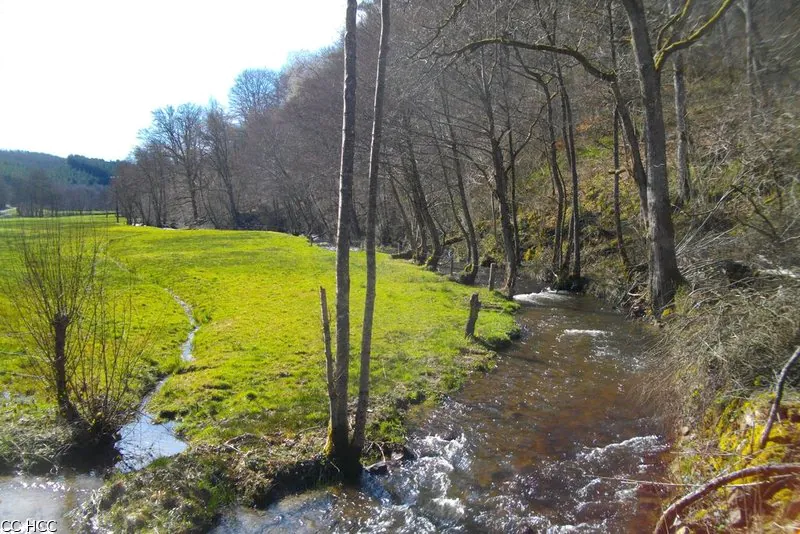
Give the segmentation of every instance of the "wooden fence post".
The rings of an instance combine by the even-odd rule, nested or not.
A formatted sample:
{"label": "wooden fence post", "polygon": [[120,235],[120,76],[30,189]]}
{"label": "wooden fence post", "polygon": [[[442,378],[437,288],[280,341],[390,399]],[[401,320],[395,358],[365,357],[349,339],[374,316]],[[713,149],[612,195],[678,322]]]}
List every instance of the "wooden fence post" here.
{"label": "wooden fence post", "polygon": [[488,287],[490,291],[494,291],[494,284],[495,264],[493,263],[490,264],[489,274],[489,278]]}
{"label": "wooden fence post", "polygon": [[478,314],[481,306],[478,293],[473,293],[470,300],[470,309],[468,321],[466,325],[465,332],[465,337],[474,337],[476,323],[478,318]]}

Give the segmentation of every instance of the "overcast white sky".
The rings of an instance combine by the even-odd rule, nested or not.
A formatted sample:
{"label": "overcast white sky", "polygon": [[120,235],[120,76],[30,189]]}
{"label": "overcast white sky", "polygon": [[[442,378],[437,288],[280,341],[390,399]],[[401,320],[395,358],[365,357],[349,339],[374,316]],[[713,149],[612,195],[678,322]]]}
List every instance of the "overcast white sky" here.
{"label": "overcast white sky", "polygon": [[227,104],[227,94],[237,74],[248,67],[280,68],[292,51],[314,50],[335,42],[344,23],[344,0],[0,0],[0,149],[18,149],[66,156],[71,153],[108,159],[124,159],[136,143],[138,131],[149,125],[152,111],[162,106],[193,102],[205,105],[212,97]]}

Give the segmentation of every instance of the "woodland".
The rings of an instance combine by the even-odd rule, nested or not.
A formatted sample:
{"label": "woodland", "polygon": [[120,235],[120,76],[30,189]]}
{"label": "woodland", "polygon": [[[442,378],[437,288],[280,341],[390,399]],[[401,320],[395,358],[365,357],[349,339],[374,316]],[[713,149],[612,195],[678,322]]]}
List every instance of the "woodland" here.
{"label": "woodland", "polygon": [[[181,431],[192,440],[192,452],[107,483],[93,512],[116,526],[130,524],[130,510],[145,506],[148,525],[209,527],[218,508],[238,498],[257,505],[324,480],[358,480],[366,457],[403,452],[405,408],[429,400],[432,405],[463,384],[469,366],[485,371],[491,356],[521,333],[509,321],[520,280],[533,281],[553,292],[590,293],[606,305],[653,327],[655,341],[648,350],[647,385],[637,401],[658,407],[676,454],[654,495],[666,499],[655,532],[788,528],[798,524],[800,398],[797,394],[800,325],[798,101],[800,83],[800,5],[792,0],[596,0],[493,0],[348,2],[342,39],[327,49],[295,55],[281,70],[247,69],[234,80],[227,105],[189,103],[157,109],[128,160],[114,164],[71,155],[67,166],[84,177],[81,208],[68,208],[43,170],[24,175],[8,157],[0,198],[27,217],[99,210],[134,228],[112,227],[110,245],[96,246],[89,253],[145,284],[182,288],[199,301],[200,364],[150,361],[154,376],[179,370],[154,397],[162,418],[183,420]],[[272,397],[289,361],[310,373],[303,351],[276,349],[274,382],[239,387],[260,372],[262,351],[241,360],[218,357],[247,352],[243,339],[229,339],[242,312],[302,339],[325,365],[313,379],[314,399],[302,388],[289,416]],[[424,353],[406,370],[400,365],[376,380],[373,355],[393,354],[386,320],[396,311],[376,306],[376,295],[391,295],[399,304],[405,330],[437,346],[438,370],[419,367],[433,358]],[[262,280],[278,277],[284,255],[303,297],[279,296],[298,324],[288,325],[280,310],[232,305],[221,272],[246,301],[260,265],[272,269]],[[490,290],[473,293],[468,331],[428,329],[414,318],[415,303],[399,296],[409,279],[429,314],[453,325],[463,320],[466,297],[491,272]],[[150,506],[148,488],[157,482],[178,487],[189,511],[174,519],[169,503]],[[300,428],[295,418],[326,423],[325,431],[287,445],[277,428]],[[239,456],[235,468],[226,459],[261,431],[270,435]],[[490,323],[476,336],[480,293]],[[70,419],[65,394],[58,394],[57,417]],[[310,305],[321,318],[322,332],[307,321]],[[335,272],[331,315],[325,286]],[[306,247],[310,242],[336,249],[335,259],[326,252]],[[192,485],[184,471],[202,479],[205,494]],[[213,412],[204,403],[208,389],[215,389]],[[104,426],[106,437],[120,427],[119,419]],[[450,281],[422,271],[445,272],[450,264]],[[134,379],[141,393],[155,380]],[[402,398],[390,400],[393,379]],[[262,403],[250,412],[246,400]],[[318,410],[326,395],[328,413]]]}

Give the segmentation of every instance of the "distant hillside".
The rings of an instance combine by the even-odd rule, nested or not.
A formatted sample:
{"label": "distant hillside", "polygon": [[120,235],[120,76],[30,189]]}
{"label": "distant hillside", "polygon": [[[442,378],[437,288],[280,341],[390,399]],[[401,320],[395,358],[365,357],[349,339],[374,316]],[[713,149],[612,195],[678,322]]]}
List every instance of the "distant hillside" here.
{"label": "distant hillside", "polygon": [[0,178],[5,178],[13,180],[27,179],[33,171],[42,171],[54,182],[64,184],[89,185],[108,185],[110,178],[115,172],[117,161],[111,162],[100,159],[87,158],[83,156],[73,155],[63,158],[49,154],[21,151],[0,151]]}

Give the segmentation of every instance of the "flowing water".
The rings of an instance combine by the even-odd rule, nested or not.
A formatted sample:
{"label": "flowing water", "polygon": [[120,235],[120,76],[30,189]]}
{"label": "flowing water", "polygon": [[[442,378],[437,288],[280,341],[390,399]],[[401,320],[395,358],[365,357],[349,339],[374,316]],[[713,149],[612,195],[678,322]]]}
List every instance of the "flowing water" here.
{"label": "flowing water", "polygon": [[656,479],[661,471],[661,460],[667,447],[653,409],[635,395],[642,381],[643,351],[649,340],[644,328],[604,309],[592,298],[546,292],[516,297],[524,306],[518,317],[525,333],[521,342],[501,355],[495,371],[476,378],[431,415],[414,434],[409,445],[418,458],[394,468],[387,477],[365,474],[359,489],[334,487],[285,499],[265,511],[239,509],[226,517],[217,529],[217,533],[308,532],[639,532],[651,530],[657,505],[639,497],[635,481]]}
{"label": "flowing water", "polygon": [[[71,521],[68,513],[89,498],[93,490],[99,489],[103,485],[102,471],[80,472],[68,469],[55,476],[0,476],[0,520],[54,520],[59,524],[59,532],[68,532]],[[175,455],[185,450],[187,444],[175,436],[173,422],[157,422],[145,409],[150,399],[164,383],[165,378],[142,400],[140,412],[135,420],[120,429],[120,438],[114,445],[119,454],[113,468],[123,472],[127,472],[143,468],[157,458]],[[194,337],[199,327],[193,317],[191,307],[177,296],[171,293],[176,302],[182,307],[190,323],[190,331],[181,347],[181,359],[187,362],[193,360]]]}
{"label": "flowing water", "polygon": [[[641,532],[652,528],[656,506],[639,497],[635,480],[651,480],[660,474],[660,460],[667,447],[653,410],[634,393],[643,380],[641,355],[649,340],[642,327],[602,308],[594,299],[547,292],[517,296],[523,306],[518,317],[524,332],[523,340],[500,356],[496,370],[471,381],[463,390],[434,411],[416,430],[409,444],[417,459],[394,467],[388,476],[364,475],[360,488],[332,487],[285,499],[265,511],[238,509],[224,518],[217,533],[353,531],[370,532]],[[103,483],[100,475],[64,472],[55,477],[0,477],[0,518],[57,520],[62,527],[70,522],[65,515]],[[124,458],[116,467],[122,470],[138,469],[157,457],[179,453],[185,445],[175,438],[170,425],[156,424],[147,413],[122,431],[123,439],[117,444]],[[183,360],[191,360],[192,343],[197,326],[192,319],[192,330],[182,349]],[[177,299],[191,319],[191,310]]]}
{"label": "flowing water", "polygon": [[[116,464],[116,468],[125,472],[141,469],[157,458],[175,455],[185,450],[187,446],[185,442],[176,437],[174,430],[174,422],[170,421],[162,422],[157,422],[153,416],[144,409],[152,397],[164,384],[166,378],[158,383],[154,389],[141,403],[142,408],[137,419],[126,425],[120,431],[120,439],[115,445],[121,456],[120,461]],[[181,360],[188,363],[193,360],[194,337],[201,326],[194,319],[191,307],[174,293],[170,293],[175,301],[182,307],[190,323],[190,330],[185,341],[181,347]]]}

